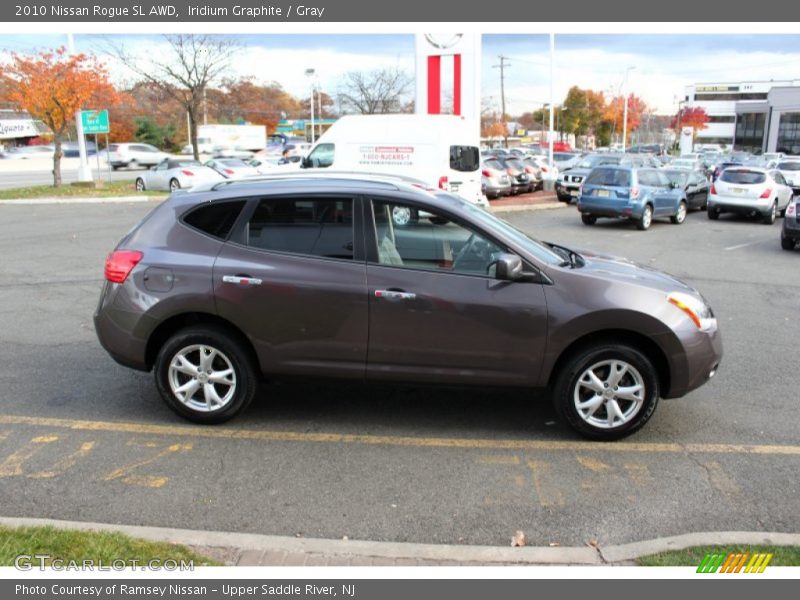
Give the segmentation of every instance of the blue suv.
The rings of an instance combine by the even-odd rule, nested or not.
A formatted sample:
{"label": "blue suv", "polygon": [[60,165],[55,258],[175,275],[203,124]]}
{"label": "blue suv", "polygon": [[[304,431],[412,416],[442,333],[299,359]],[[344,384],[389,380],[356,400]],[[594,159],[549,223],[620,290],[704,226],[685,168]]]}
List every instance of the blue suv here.
{"label": "blue suv", "polygon": [[665,174],[657,169],[626,166],[608,165],[594,168],[589,174],[583,183],[577,207],[581,215],[583,223],[589,225],[595,224],[598,217],[625,218],[634,220],[639,230],[648,230],[654,218],[669,217],[674,224],[680,224],[684,222],[687,212],[687,203],[684,190],[671,182]]}

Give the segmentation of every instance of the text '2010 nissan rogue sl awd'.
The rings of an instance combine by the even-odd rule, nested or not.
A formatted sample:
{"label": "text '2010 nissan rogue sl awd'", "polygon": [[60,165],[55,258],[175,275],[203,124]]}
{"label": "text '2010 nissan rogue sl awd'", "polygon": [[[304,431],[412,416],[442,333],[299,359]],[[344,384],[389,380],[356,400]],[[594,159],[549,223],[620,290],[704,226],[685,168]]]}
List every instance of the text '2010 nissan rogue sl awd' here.
{"label": "text '2010 nissan rogue sl awd'", "polygon": [[[593,439],[618,439],[640,429],[652,415],[659,399],[683,396],[708,381],[717,371],[722,352],[717,320],[704,298],[692,287],[668,275],[619,258],[583,253],[534,239],[481,208],[454,196],[396,177],[319,173],[213,183],[173,194],[130,231],[107,257],[104,286],[94,319],[102,346],[122,365],[154,372],[159,393],[174,411],[198,423],[221,423],[243,410],[256,394],[258,381],[295,375],[344,378],[359,381],[549,388],[558,413],[579,433]],[[391,217],[396,208],[413,210],[420,218],[400,226]]]}

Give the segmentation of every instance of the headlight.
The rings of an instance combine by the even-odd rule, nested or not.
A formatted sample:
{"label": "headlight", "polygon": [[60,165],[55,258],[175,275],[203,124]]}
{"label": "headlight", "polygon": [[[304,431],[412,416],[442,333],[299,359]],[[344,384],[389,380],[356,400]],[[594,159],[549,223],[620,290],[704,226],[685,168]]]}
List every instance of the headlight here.
{"label": "headlight", "polygon": [[710,331],[716,324],[716,320],[710,307],[701,300],[691,295],[679,292],[672,292],[667,297],[668,302],[672,304],[685,313],[700,331]]}

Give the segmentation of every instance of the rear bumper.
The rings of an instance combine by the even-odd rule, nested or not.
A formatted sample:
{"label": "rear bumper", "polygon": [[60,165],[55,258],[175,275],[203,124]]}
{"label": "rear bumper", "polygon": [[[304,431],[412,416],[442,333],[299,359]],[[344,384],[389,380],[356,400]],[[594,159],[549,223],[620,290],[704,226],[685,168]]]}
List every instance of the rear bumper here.
{"label": "rear bumper", "polygon": [[595,198],[590,196],[581,196],[578,200],[577,208],[581,213],[590,214],[597,217],[624,218],[640,218],[643,211],[643,205],[638,203],[633,203],[623,200],[615,201],[613,203],[599,201]]}
{"label": "rear bumper", "polygon": [[800,240],[800,224],[796,217],[785,217],[783,221],[783,236],[796,240]]}
{"label": "rear bumper", "polygon": [[755,211],[764,214],[769,213],[774,201],[772,198],[760,199],[762,198],[744,198],[728,196],[712,195],[708,195],[708,210],[716,210],[720,212],[730,212],[744,214],[748,214]]}

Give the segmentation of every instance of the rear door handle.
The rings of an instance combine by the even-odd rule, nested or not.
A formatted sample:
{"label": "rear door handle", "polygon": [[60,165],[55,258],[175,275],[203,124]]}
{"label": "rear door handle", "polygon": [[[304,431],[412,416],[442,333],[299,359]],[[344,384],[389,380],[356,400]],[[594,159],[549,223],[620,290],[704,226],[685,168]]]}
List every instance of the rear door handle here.
{"label": "rear door handle", "polygon": [[375,290],[374,295],[377,298],[382,298],[390,300],[412,300],[416,299],[416,294],[408,292],[393,290]]}
{"label": "rear door handle", "polygon": [[251,277],[244,275],[226,275],[221,279],[226,283],[231,283],[241,285],[261,285],[262,281],[261,279]]}

